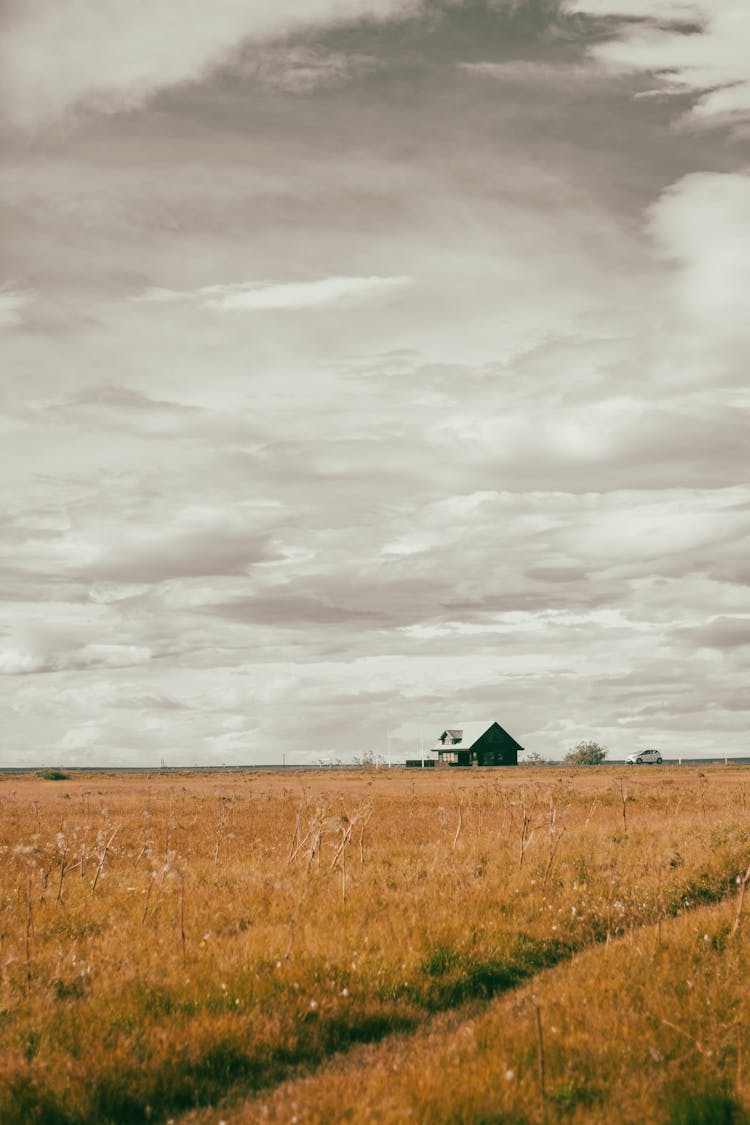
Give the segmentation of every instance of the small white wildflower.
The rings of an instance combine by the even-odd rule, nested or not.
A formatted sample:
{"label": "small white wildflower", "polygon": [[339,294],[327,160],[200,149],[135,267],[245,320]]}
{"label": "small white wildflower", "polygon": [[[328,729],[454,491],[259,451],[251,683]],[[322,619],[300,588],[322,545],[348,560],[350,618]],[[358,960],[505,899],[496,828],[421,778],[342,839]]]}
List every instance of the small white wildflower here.
{"label": "small white wildflower", "polygon": [[513,1069],[507,1069],[505,1072],[505,1079],[508,1081],[512,1081],[515,1077],[515,1073]]}
{"label": "small white wildflower", "polygon": [[349,996],[349,992],[348,988],[344,987],[341,991],[340,995],[345,998]]}
{"label": "small white wildflower", "polygon": [[311,999],[309,1005],[310,1010],[315,1011],[318,1007],[318,1003],[315,999]]}

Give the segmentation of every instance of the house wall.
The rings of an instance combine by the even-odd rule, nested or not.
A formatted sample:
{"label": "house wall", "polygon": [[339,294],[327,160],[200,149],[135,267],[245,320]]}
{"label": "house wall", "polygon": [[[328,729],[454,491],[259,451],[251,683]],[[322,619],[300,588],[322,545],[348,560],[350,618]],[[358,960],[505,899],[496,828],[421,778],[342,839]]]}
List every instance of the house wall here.
{"label": "house wall", "polygon": [[503,765],[507,766],[517,765],[519,744],[495,723],[474,745],[473,749],[477,756],[477,761],[480,766]]}

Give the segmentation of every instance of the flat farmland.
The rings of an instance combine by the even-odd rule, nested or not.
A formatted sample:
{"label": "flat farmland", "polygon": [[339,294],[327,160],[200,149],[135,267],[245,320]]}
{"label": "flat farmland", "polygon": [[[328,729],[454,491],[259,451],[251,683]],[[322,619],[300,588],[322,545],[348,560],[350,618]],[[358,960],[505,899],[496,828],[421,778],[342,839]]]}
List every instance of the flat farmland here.
{"label": "flat farmland", "polygon": [[750,863],[750,770],[742,766],[633,768],[245,773],[82,774],[56,780],[21,774],[0,779],[0,1120],[6,1125],[100,1125],[150,1121],[200,1125],[262,1121],[329,1122],[742,1122],[750,1120],[747,882]]}

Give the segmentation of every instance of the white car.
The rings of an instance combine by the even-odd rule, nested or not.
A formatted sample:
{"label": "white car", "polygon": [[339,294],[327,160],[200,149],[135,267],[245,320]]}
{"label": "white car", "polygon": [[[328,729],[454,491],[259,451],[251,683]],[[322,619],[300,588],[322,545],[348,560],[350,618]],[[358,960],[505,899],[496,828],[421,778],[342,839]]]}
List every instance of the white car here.
{"label": "white car", "polygon": [[650,748],[628,755],[626,759],[626,763],[631,765],[652,764],[661,765],[663,760],[661,755],[658,750]]}

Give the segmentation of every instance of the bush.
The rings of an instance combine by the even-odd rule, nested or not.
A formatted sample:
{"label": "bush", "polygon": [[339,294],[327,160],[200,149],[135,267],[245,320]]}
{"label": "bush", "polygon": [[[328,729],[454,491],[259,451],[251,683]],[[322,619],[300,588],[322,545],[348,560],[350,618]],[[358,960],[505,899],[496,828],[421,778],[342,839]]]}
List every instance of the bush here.
{"label": "bush", "polygon": [[69,775],[61,770],[50,768],[44,768],[36,771],[34,775],[38,778],[48,780],[69,780]]}
{"label": "bush", "polygon": [[599,765],[605,760],[607,753],[606,748],[593,741],[581,741],[565,756],[564,761],[566,764],[576,766],[594,766]]}

